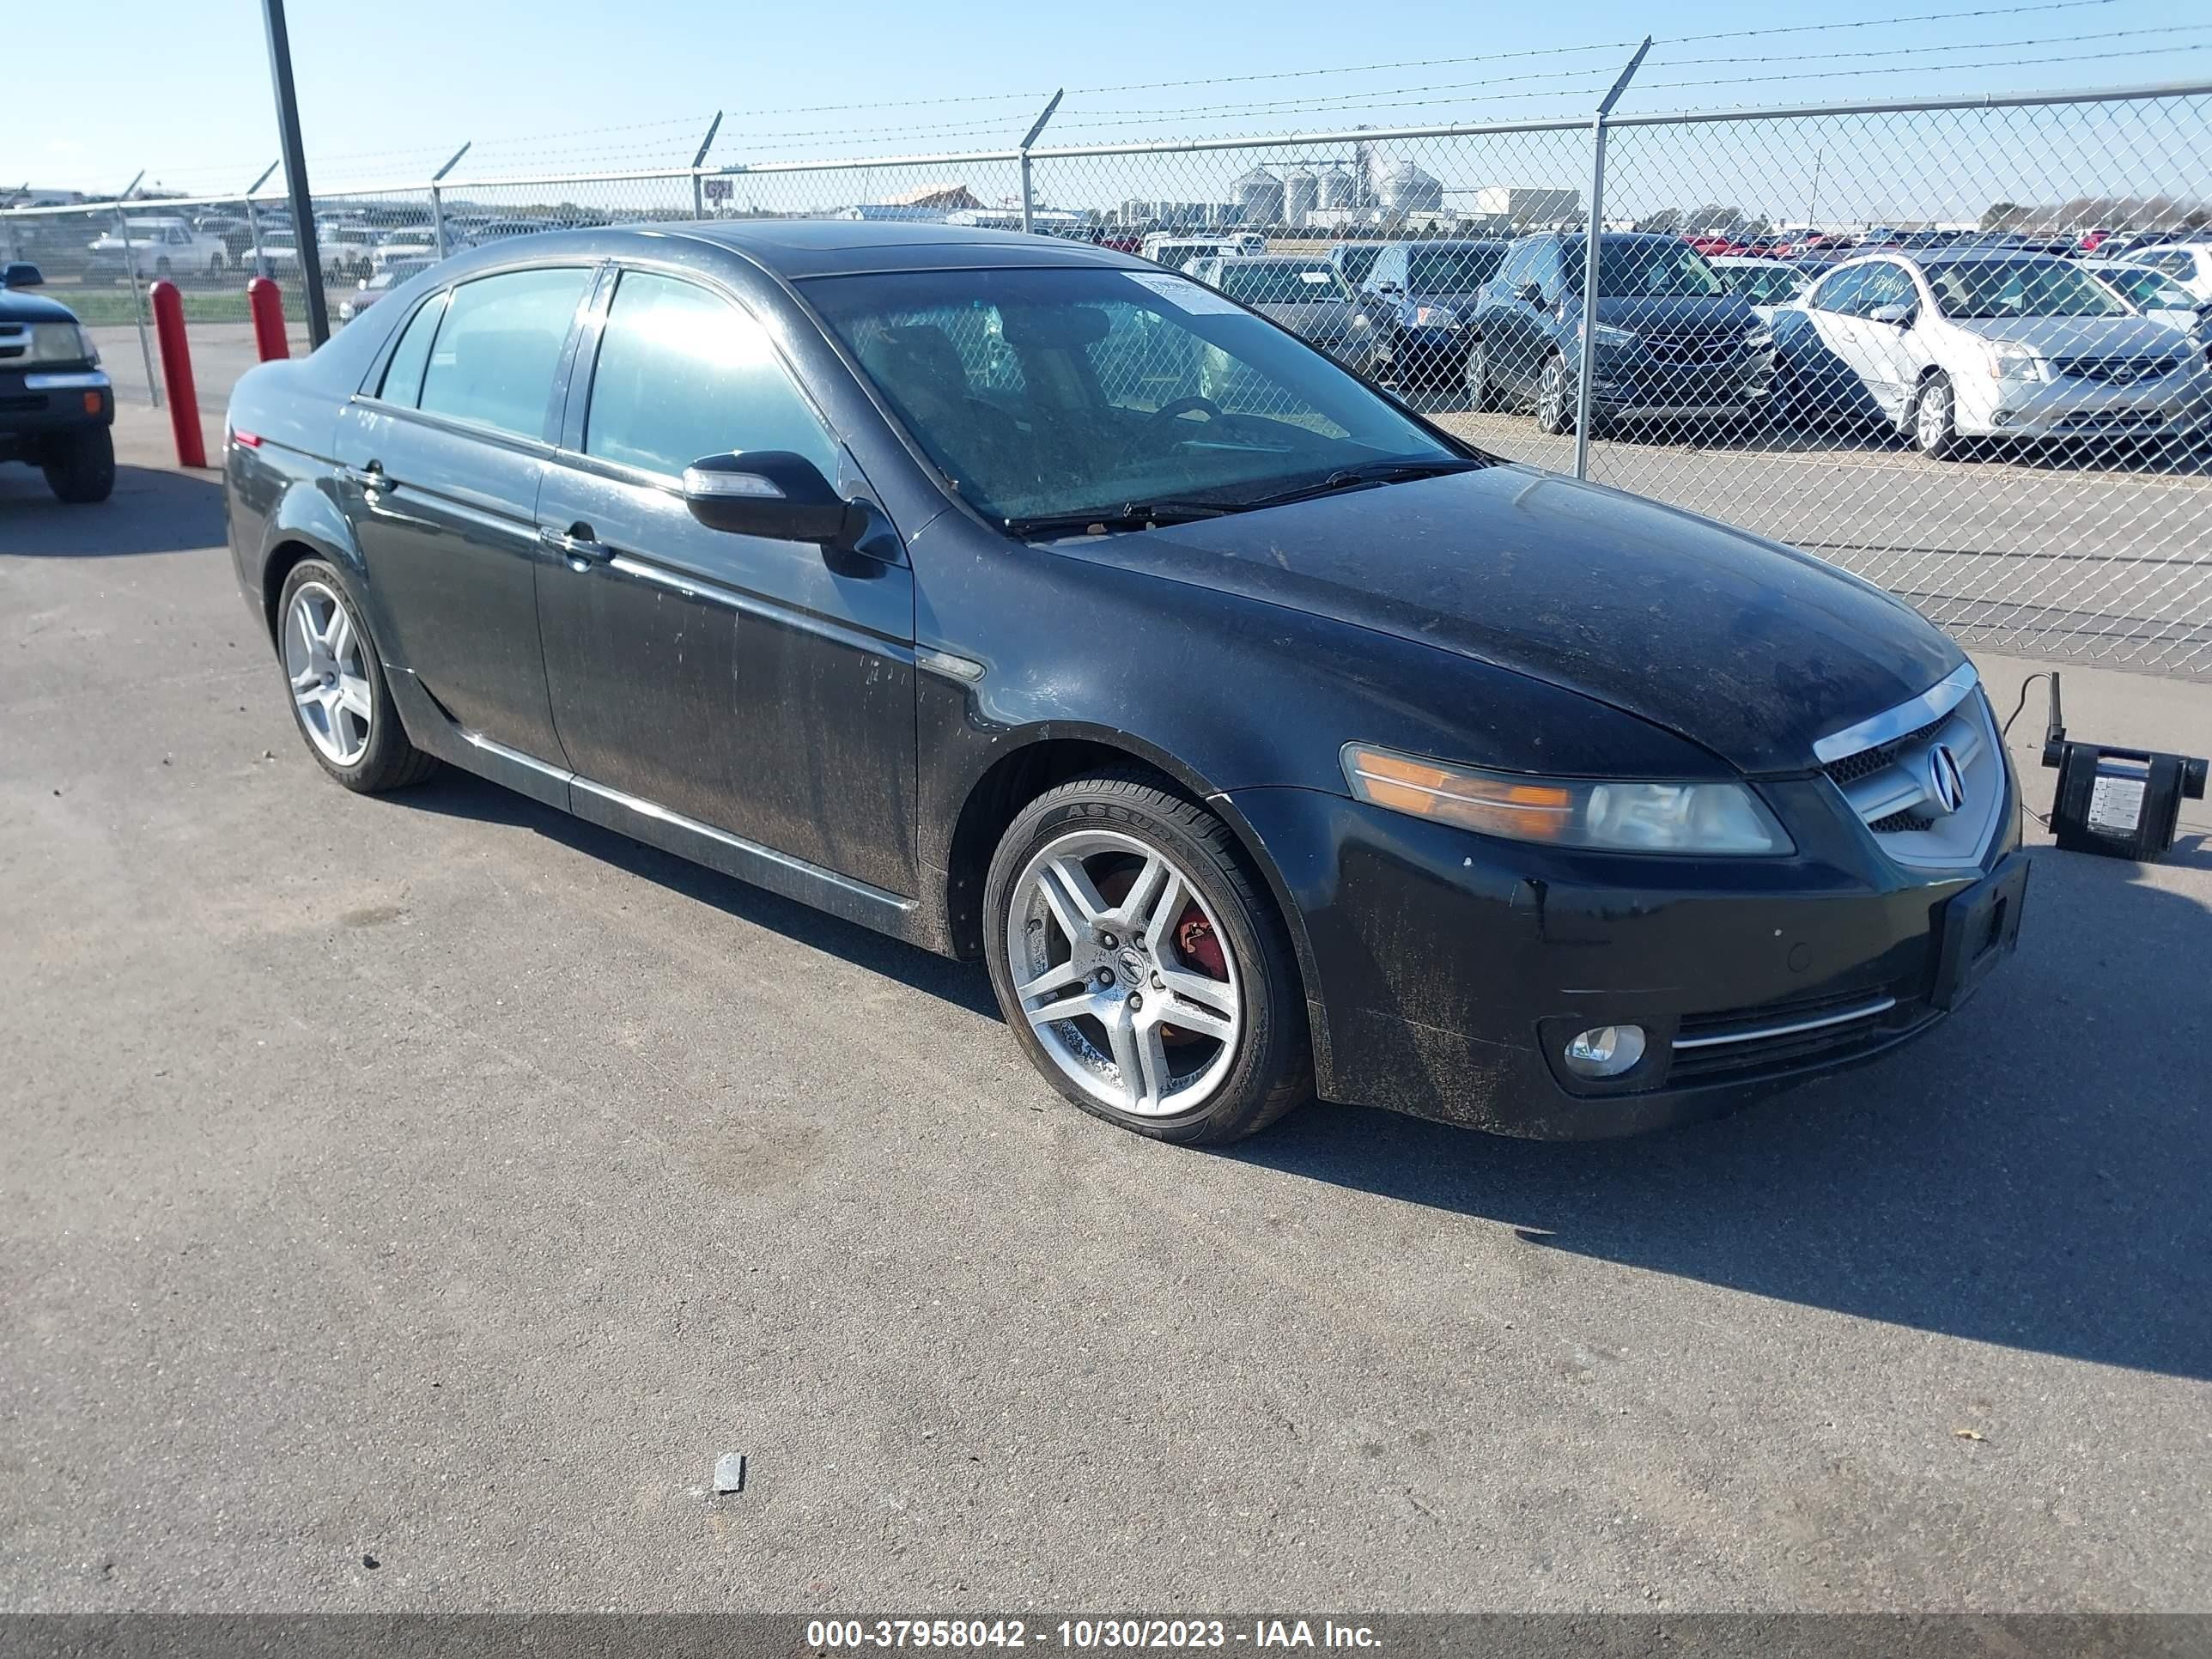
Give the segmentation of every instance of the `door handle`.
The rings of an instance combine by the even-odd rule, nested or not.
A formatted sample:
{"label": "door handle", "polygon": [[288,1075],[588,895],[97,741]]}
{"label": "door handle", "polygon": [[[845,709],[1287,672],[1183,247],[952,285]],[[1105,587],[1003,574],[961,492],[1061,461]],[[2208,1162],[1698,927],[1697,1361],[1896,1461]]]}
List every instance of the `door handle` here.
{"label": "door handle", "polygon": [[597,539],[588,525],[576,524],[565,533],[549,526],[541,526],[537,533],[541,545],[577,565],[609,563],[616,556],[615,550]]}
{"label": "door handle", "polygon": [[345,466],[342,472],[348,481],[366,491],[388,491],[397,488],[397,484],[384,471],[379,462],[373,460],[362,467]]}

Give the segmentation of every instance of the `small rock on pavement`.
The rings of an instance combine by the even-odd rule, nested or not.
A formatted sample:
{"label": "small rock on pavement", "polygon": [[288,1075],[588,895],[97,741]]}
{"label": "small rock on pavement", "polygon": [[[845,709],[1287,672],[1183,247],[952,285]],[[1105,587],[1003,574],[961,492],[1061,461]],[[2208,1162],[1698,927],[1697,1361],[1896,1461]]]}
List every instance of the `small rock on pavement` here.
{"label": "small rock on pavement", "polygon": [[716,1463],[714,1474],[714,1491],[719,1494],[738,1492],[744,1491],[746,1460],[742,1452],[731,1452],[722,1455]]}

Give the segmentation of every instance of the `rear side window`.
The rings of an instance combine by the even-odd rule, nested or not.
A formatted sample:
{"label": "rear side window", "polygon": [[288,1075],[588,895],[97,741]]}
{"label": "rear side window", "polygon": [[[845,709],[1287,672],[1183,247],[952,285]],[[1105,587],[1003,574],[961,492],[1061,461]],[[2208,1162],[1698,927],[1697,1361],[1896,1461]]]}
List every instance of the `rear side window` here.
{"label": "rear side window", "polygon": [[424,369],[429,359],[432,343],[445,308],[447,295],[440,293],[425,302],[410,319],[386,370],[380,394],[385,401],[412,406],[418,403]]}
{"label": "rear side window", "polygon": [[623,273],[603,334],[592,380],[585,442],[585,453],[659,474],[675,476],[702,456],[744,450],[789,450],[805,456],[834,480],[840,466],[837,447],[783,370],[765,328],[732,303],[689,282],[635,270]]}
{"label": "rear side window", "polygon": [[453,292],[423,374],[419,405],[423,410],[532,438],[543,437],[554,375],[574,314],[594,274],[585,267],[511,272],[463,284]]}

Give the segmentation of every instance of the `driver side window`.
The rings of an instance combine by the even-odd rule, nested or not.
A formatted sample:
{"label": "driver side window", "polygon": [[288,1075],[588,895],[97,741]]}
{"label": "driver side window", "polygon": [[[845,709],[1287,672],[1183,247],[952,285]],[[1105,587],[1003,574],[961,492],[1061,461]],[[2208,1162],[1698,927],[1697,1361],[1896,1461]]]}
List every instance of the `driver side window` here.
{"label": "driver side window", "polygon": [[1911,307],[1917,302],[1917,294],[1910,276],[1899,265],[1885,263],[1872,266],[1858,295],[1856,315],[1870,316],[1879,307],[1899,305]]}
{"label": "driver side window", "polygon": [[1854,316],[1864,314],[1860,302],[1868,278],[1869,268],[1861,267],[1838,272],[1824,281],[1813,296],[1812,304],[1815,308],[1839,315]]}

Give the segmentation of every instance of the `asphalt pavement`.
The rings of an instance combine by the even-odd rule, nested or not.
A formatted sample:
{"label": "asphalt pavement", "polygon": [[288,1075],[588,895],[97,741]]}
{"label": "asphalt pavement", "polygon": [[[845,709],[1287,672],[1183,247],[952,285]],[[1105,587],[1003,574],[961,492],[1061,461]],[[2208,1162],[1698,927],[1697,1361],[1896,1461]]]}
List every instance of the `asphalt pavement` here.
{"label": "asphalt pavement", "polygon": [[[1887,1061],[1720,1122],[1628,1143],[1532,1145],[1327,1105],[1224,1153],[1158,1146],[1074,1112],[1025,1067],[983,978],[455,775],[380,800],[328,783],[295,736],[272,654],[230,576],[216,483],[159,466],[165,427],[128,413],[121,487],[105,507],[58,507],[21,467],[0,476],[0,1606],[18,1609],[1259,1607],[2212,1609],[2212,1170],[2203,1056],[2212,1049],[2212,808],[2196,802],[2170,860],[2147,867],[2037,849],[2021,952],[1952,1023]],[[2067,671],[2075,733],[2148,745],[2212,747],[2212,690],[2137,675]],[[2034,699],[2011,742],[2039,806]],[[1983,657],[2002,714],[2031,663]],[[744,1492],[711,1492],[717,1458],[747,1455]]]}

